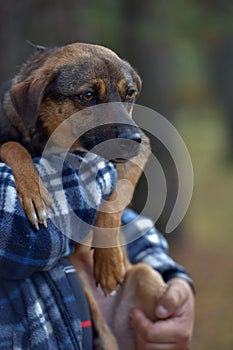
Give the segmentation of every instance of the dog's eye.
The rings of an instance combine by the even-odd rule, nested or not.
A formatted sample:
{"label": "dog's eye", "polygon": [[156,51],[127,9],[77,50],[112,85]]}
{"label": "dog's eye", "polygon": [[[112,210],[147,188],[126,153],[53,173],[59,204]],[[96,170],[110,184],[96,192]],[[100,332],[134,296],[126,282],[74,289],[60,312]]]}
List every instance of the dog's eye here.
{"label": "dog's eye", "polygon": [[127,92],[126,97],[126,101],[130,102],[134,102],[136,98],[136,90],[134,89],[129,89]]}
{"label": "dog's eye", "polygon": [[84,101],[86,102],[90,102],[96,99],[96,95],[91,91],[87,90],[80,94],[80,98]]}

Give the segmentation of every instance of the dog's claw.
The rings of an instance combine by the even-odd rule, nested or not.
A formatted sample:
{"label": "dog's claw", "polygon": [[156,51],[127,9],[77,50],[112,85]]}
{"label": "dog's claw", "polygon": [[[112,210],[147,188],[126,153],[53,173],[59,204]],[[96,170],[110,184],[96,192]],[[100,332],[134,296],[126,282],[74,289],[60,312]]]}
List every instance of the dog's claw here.
{"label": "dog's claw", "polygon": [[35,220],[31,221],[32,225],[34,226],[37,231],[39,231],[39,224],[45,225],[43,226],[46,228],[48,227],[46,219],[45,219],[42,221],[38,221],[37,217]]}
{"label": "dog's claw", "polygon": [[109,295],[111,296],[115,296],[117,293],[117,291],[116,290],[112,291]]}
{"label": "dog's claw", "polygon": [[36,193],[36,194],[31,191],[31,193],[27,192],[26,194],[24,193],[20,193],[19,196],[22,206],[30,222],[35,228],[37,230],[39,230],[39,225],[42,224],[46,229],[47,227],[47,213],[46,204],[44,200],[40,196],[40,194]]}
{"label": "dog's claw", "polygon": [[47,220],[46,222],[47,215],[47,211],[44,209],[40,210],[38,210],[38,214],[37,214],[39,222],[45,226],[47,229]]}
{"label": "dog's claw", "polygon": [[48,227],[47,222],[47,220],[45,218],[42,223],[46,229]]}
{"label": "dog's claw", "polygon": [[38,222],[37,220],[35,223],[34,221],[34,225],[37,231],[39,231],[39,227]]}
{"label": "dog's claw", "polygon": [[34,226],[37,231],[39,230],[39,222],[37,216],[35,212],[30,212],[30,215],[27,211],[27,215],[28,219],[33,226]]}
{"label": "dog's claw", "polygon": [[37,230],[39,230],[39,226],[40,224],[44,225],[45,228],[47,228],[47,222],[46,217],[47,219],[47,213],[45,209],[34,209],[34,205],[33,204],[30,208],[30,211],[26,211],[28,218],[31,223],[36,229]]}

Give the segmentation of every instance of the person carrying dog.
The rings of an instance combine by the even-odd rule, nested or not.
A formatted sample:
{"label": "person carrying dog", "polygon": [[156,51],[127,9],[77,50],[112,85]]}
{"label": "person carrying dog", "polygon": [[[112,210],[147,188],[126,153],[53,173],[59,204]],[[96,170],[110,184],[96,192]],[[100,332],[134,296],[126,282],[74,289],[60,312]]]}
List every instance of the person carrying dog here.
{"label": "person carrying dog", "polygon": [[[55,226],[56,220],[47,219],[47,230],[42,224],[39,231],[35,231],[25,215],[18,199],[13,176],[11,169],[4,164],[0,163],[0,303],[0,349],[5,350],[19,349],[26,350],[52,350],[61,349],[72,350],[77,349],[89,350],[93,349],[93,335],[92,322],[84,293],[73,268],[64,258],[70,255],[73,249],[73,242],[60,231],[63,220],[67,222],[71,212],[75,212],[85,221],[87,217],[91,226],[95,220],[98,211],[91,209],[85,201],[80,201],[79,175],[74,167],[69,163],[65,163],[62,182],[58,179],[56,167],[59,167],[59,157],[52,156],[42,162],[34,161],[42,177],[52,176],[52,183],[57,193],[64,187],[69,202],[66,207],[60,208],[59,217],[59,225]],[[154,227],[152,222],[148,219],[148,229],[145,235],[127,246],[130,260],[134,263],[144,261],[160,272],[168,285],[167,291],[159,302],[155,312],[159,320],[153,323],[139,310],[132,310],[129,316],[129,321],[136,340],[138,350],[161,349],[185,350],[190,349],[194,319],[194,298],[192,288],[192,281],[183,267],[175,263],[169,255],[167,243],[164,238]],[[116,180],[116,176],[114,168],[110,162],[105,162],[104,167],[101,159],[97,157],[89,165],[90,169],[101,164],[101,170],[96,181],[96,193],[92,193],[98,205],[101,194],[101,201],[109,196],[114,187]],[[132,222],[131,230],[141,230],[145,222],[145,218],[136,215],[132,210],[126,209],[122,218],[123,225]],[[83,232],[82,221],[76,231]]]}

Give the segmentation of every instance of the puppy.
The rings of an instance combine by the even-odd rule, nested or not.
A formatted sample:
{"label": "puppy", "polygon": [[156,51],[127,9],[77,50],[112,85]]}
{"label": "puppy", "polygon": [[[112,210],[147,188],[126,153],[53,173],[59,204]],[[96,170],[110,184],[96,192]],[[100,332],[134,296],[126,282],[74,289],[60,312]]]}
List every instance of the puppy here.
{"label": "puppy", "polygon": [[[100,154],[105,157],[114,161],[118,172],[118,183],[120,184],[100,209],[93,231],[91,244],[94,248],[93,257],[93,267],[95,279],[106,293],[110,293],[128,276],[129,266],[125,263],[124,255],[120,246],[119,235],[122,212],[132,197],[134,188],[150,153],[149,140],[132,120],[132,108],[141,88],[141,80],[133,68],[109,49],[100,46],[80,43],[65,46],[47,49],[39,47],[35,54],[21,69],[14,79],[4,86],[1,94],[0,117],[0,159],[11,167],[14,175],[19,198],[30,222],[38,229],[40,222],[46,226],[46,209],[51,206],[50,197],[35,169],[31,157],[41,155],[46,144],[49,139],[59,146],[65,148],[69,147],[71,151],[91,150],[103,142],[117,139],[122,141],[116,143],[114,147],[114,157],[110,158],[112,149],[108,152],[100,147]],[[102,113],[93,113],[94,107],[103,104]],[[71,259],[74,264],[79,257],[79,248]],[[69,120],[72,114],[80,112],[74,122]],[[54,133],[60,125],[64,125],[60,134]],[[103,118],[100,123],[96,123],[96,118]],[[117,200],[121,204],[116,207]],[[121,179],[127,180],[122,184]],[[128,182],[132,184],[125,187]]]}

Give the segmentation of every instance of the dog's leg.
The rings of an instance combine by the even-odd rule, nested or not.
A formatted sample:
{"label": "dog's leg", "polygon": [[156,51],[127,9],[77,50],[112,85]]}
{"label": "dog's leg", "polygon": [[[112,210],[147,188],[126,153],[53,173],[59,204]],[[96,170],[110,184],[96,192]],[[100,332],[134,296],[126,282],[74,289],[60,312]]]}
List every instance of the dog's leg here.
{"label": "dog's leg", "polygon": [[150,142],[147,136],[141,131],[142,142],[140,146],[140,150],[139,155],[124,163],[116,164],[118,175],[118,182],[115,190],[108,200],[101,207],[93,232],[93,246],[98,248],[94,248],[94,273],[96,280],[106,292],[111,293],[124,278],[125,272],[125,266],[122,251],[120,247],[119,238],[121,223],[121,217],[124,210],[131,200],[134,192],[135,187],[150,154]]}
{"label": "dog's leg", "polygon": [[88,300],[89,305],[93,322],[95,331],[96,333],[94,340],[95,348],[97,350],[118,350],[118,348],[116,340],[113,334],[109,328],[108,327],[101,313],[94,297],[87,285],[84,282],[84,291]]}
{"label": "dog's leg", "polygon": [[100,289],[96,288],[92,272],[93,266],[93,252],[88,246],[76,244],[75,251],[69,258],[76,269],[83,286],[90,308],[94,327],[97,334],[95,345],[96,344],[98,350],[115,350],[119,348],[121,350],[135,350],[136,346],[133,332],[129,325],[129,315],[131,310],[135,308],[141,309],[152,322],[156,321],[155,309],[159,299],[164,293],[167,287],[160,274],[149,266],[143,263],[139,263],[135,265],[130,264],[126,255],[124,253],[125,265],[127,268],[124,283],[118,287],[115,296],[107,297],[102,294]]}
{"label": "dog's leg", "polygon": [[115,201],[118,192],[114,191],[108,200],[101,206],[93,231],[93,237],[92,244],[94,248],[94,274],[97,284],[99,283],[104,291],[105,293],[110,293],[116,289],[118,284],[123,281],[125,273],[125,269],[123,255],[120,245],[119,238],[121,223],[121,216],[122,212],[116,212]]}
{"label": "dog's leg", "polygon": [[135,265],[131,265],[127,271],[124,284],[123,285],[119,292],[118,299],[119,301],[112,320],[110,327],[118,342],[119,350],[136,350],[136,344],[132,329],[130,329],[129,322],[129,315],[131,310],[135,308],[140,309],[152,322],[156,321],[155,311],[159,298],[163,295],[166,290],[167,286],[164,282],[160,274],[144,263],[139,263]]}
{"label": "dog's leg", "polygon": [[[97,294],[100,293],[101,299],[106,297],[102,295],[102,291],[96,288],[95,283],[93,276],[93,252],[86,243],[82,244],[76,244],[74,253],[69,257],[69,259],[75,268],[82,283],[83,288],[88,301],[92,318],[94,328],[96,333],[94,338],[95,350],[118,350],[116,340],[106,323],[99,307],[96,300]],[[89,240],[85,242],[88,244]]]}
{"label": "dog's leg", "polygon": [[33,163],[30,155],[26,149],[23,146],[16,142],[7,142],[1,146],[0,151],[0,159],[5,163],[11,168],[15,178],[16,187],[20,201],[25,212],[30,222],[39,230],[38,222],[43,223],[46,227],[46,215],[47,217],[46,207],[51,207],[51,201],[47,190],[43,184]]}

